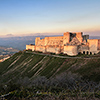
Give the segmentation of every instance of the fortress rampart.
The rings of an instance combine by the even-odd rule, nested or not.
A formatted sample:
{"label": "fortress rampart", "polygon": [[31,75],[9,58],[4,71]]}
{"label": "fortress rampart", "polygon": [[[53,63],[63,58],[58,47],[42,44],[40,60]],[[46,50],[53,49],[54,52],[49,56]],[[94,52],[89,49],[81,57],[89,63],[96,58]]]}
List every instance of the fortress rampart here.
{"label": "fortress rampart", "polygon": [[87,54],[95,54],[99,52],[100,50],[100,39],[89,39],[89,35],[83,35],[83,33],[81,32],[65,32],[63,36],[51,37],[45,37],[44,39],[40,39],[40,37],[37,37],[35,40],[35,45],[26,45],[26,50],[38,51],[45,52],[49,52],[58,54],[62,53],[67,54],[71,56],[77,55],[79,52]]}

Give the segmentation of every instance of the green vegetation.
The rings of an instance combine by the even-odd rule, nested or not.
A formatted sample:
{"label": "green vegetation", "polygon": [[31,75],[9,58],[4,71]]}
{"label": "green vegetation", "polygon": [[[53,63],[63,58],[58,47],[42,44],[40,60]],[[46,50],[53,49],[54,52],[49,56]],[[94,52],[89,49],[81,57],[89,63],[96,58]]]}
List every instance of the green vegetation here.
{"label": "green vegetation", "polygon": [[1,97],[5,96],[6,99],[7,97],[7,100],[25,100],[29,99],[36,100],[68,100],[86,100],[99,100],[100,98],[100,84],[95,83],[93,82],[89,82],[84,80],[76,74],[68,73],[63,73],[53,78],[49,79],[43,76],[39,76],[35,78],[33,79],[35,80],[31,80],[27,77],[18,79],[16,82],[12,80],[12,81],[5,85],[1,85],[0,92],[1,96],[3,94],[5,94]]}
{"label": "green vegetation", "polygon": [[85,78],[88,79],[98,82],[100,81],[100,58],[79,58],[81,59],[75,58],[63,58],[57,57],[46,55],[40,55],[32,53],[27,53],[24,51],[20,51],[12,56],[12,57],[1,63],[0,64],[0,76],[2,79],[2,80],[7,82],[8,81],[12,79],[16,79],[15,80],[20,77],[26,77],[26,76],[30,78],[31,79],[37,76],[46,76],[46,78],[54,77],[56,75],[60,74],[64,72],[69,72],[76,73]]}
{"label": "green vegetation", "polygon": [[46,99],[43,100],[47,100],[46,98],[52,99],[54,100],[58,99],[59,100],[69,100],[73,99],[78,100],[80,98],[93,99],[97,98],[100,99],[100,89],[99,91],[100,86],[99,81],[100,83],[100,59],[98,54],[98,57],[91,58],[73,58],[75,57],[69,58],[64,58],[56,57],[48,55],[43,55],[34,53],[30,51],[30,53],[28,53],[25,51],[21,51],[15,54],[10,58],[1,63],[0,64],[0,92],[1,90],[0,94],[6,94],[10,92],[9,96],[11,96],[7,98],[12,98],[16,97],[18,100],[25,99],[25,100],[30,98],[39,100],[44,98]]}

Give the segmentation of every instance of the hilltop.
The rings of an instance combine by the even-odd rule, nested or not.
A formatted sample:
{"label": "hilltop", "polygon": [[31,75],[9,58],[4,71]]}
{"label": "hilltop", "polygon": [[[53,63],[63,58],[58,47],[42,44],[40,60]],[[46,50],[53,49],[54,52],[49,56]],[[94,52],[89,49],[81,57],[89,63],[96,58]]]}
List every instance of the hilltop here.
{"label": "hilltop", "polygon": [[25,100],[29,99],[38,100],[42,99],[43,100],[52,100],[50,99],[57,100],[78,100],[82,99],[95,100],[99,100],[100,98],[100,84],[99,86],[100,78],[100,55],[92,55],[90,56],[82,55],[75,57],[70,57],[66,55],[42,54],[44,53],[25,51],[21,51],[17,53],[16,53],[8,59],[1,63],[0,64],[0,94],[6,94],[2,96],[4,96],[9,100],[20,100],[24,99]]}
{"label": "hilltop", "polygon": [[38,76],[45,76],[46,78],[50,78],[65,72],[69,72],[78,74],[78,75],[90,80],[98,82],[100,81],[100,59],[99,57],[89,58],[73,58],[75,57],[69,58],[63,58],[57,57],[46,55],[40,55],[32,53],[26,53],[24,50],[23,52],[19,52],[15,54],[11,57],[5,61],[1,63],[0,64],[0,79],[2,79],[2,82],[7,82],[12,80],[16,80],[20,78],[21,77],[28,77],[29,79],[33,79]]}

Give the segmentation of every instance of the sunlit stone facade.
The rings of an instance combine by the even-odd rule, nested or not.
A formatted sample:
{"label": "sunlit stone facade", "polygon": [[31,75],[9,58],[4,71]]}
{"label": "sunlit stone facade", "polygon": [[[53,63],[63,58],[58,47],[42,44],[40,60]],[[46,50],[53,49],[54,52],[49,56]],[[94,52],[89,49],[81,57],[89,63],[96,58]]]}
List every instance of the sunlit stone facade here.
{"label": "sunlit stone facade", "polygon": [[90,54],[95,54],[99,52],[100,50],[100,39],[89,39],[89,35],[83,35],[83,33],[81,32],[65,32],[63,36],[51,37],[45,37],[44,39],[40,39],[40,37],[37,37],[35,40],[35,45],[26,45],[26,50],[39,51],[44,52],[42,53],[49,52],[58,54],[62,53],[67,54],[71,56],[74,56],[81,52],[81,53]]}

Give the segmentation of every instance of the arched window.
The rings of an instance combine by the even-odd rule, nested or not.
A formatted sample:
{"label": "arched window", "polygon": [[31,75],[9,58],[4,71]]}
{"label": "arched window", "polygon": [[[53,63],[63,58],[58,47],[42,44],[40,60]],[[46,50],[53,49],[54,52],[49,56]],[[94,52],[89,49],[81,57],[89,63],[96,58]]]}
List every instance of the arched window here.
{"label": "arched window", "polygon": [[92,52],[90,52],[90,55],[92,55]]}
{"label": "arched window", "polygon": [[78,52],[79,56],[81,53],[82,52]]}
{"label": "arched window", "polygon": [[87,52],[87,56],[89,54],[88,50]]}
{"label": "arched window", "polygon": [[83,54],[85,54],[85,51],[83,51]]}

